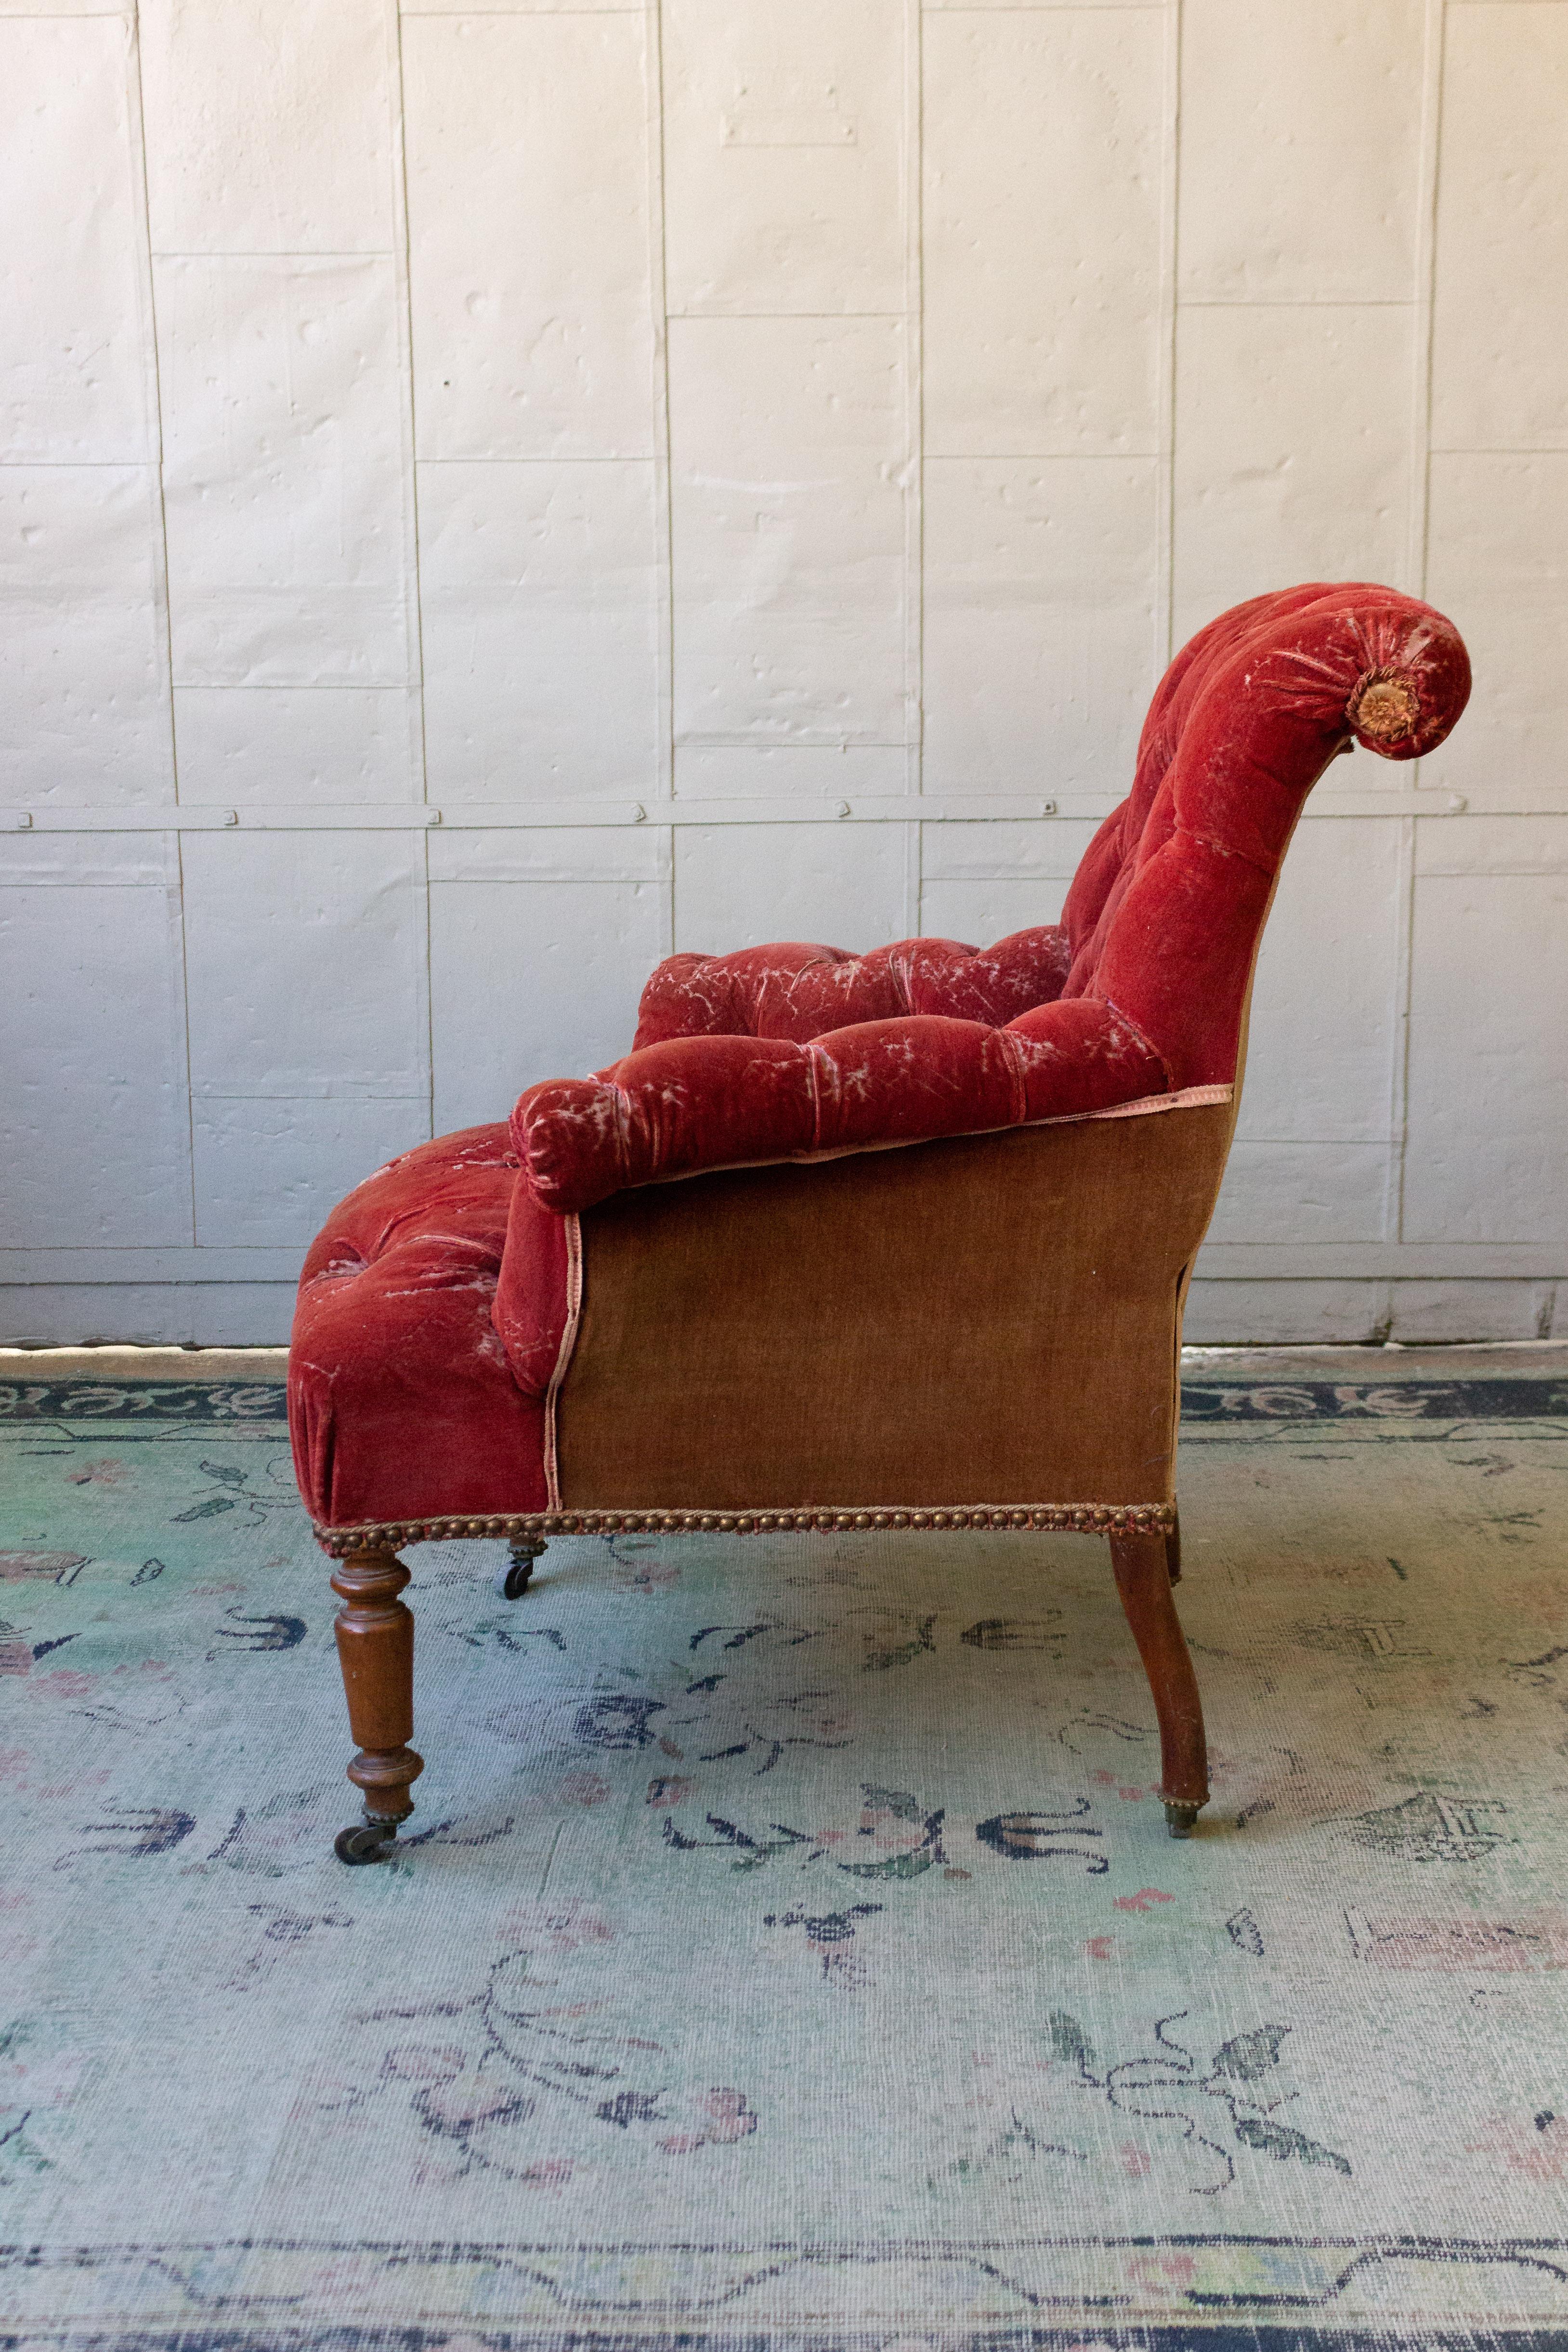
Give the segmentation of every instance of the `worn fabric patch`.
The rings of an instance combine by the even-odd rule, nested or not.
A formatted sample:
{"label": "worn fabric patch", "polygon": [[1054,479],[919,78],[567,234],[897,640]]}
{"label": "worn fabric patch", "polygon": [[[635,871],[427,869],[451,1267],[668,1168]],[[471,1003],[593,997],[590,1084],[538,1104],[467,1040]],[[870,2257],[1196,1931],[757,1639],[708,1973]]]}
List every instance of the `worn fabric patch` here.
{"label": "worn fabric patch", "polygon": [[312,2352],[368,2347],[1071,2347],[1568,2345],[1568,1390],[1553,1381],[1227,1383],[1217,1374],[1186,1387],[1182,1607],[1205,1696],[1216,1794],[1190,1844],[1164,1837],[1152,1709],[1099,1540],[991,1534],[555,1541],[521,1602],[498,1597],[499,1544],[413,1549],[420,1783],[400,1860],[355,1873],[332,1859],[331,1835],[355,1816],[326,1576],[295,1496],[279,1385],[19,1382],[0,1393],[0,1748],[6,1857],[0,1913],[0,2341],[110,2352]]}

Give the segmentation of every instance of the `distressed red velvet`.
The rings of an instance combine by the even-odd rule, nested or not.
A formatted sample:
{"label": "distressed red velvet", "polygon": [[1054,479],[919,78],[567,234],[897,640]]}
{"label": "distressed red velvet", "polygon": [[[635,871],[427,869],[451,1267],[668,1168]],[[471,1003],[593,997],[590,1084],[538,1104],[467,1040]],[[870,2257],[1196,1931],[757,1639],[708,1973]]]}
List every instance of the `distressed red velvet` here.
{"label": "distressed red velvet", "polygon": [[722,956],[687,953],[668,959],[658,967],[643,992],[634,1051],[674,1038],[708,1034],[742,1034],[805,1043],[841,1027],[908,1014],[942,1015],[995,1025],[1058,995],[1071,963],[1071,948],[1062,929],[1050,925],[1016,933],[982,951],[942,939],[915,939],[859,957],[816,944],[781,942]]}
{"label": "distressed red velvet", "polygon": [[622,1188],[704,1169],[876,1147],[1068,1116],[1233,1080],[1248,975],[1279,866],[1306,794],[1329,761],[1353,739],[1387,759],[1413,759],[1442,740],[1468,696],[1468,659],[1454,627],[1430,607],[1378,586],[1315,584],[1258,599],[1226,614],[1196,636],[1166,673],[1143,729],[1132,793],[1091,843],[1067,899],[1062,927],[1020,933],[983,953],[950,941],[909,941],[861,959],[799,943],[666,961],[648,982],[633,1052],[593,1079],[546,1081],[522,1095],[510,1122],[525,1187],[538,1203],[557,1211],[581,1211]]}
{"label": "distressed red velvet", "polygon": [[1461,712],[1468,691],[1468,660],[1453,625],[1430,608],[1380,586],[1317,584],[1253,600],[1201,631],[1167,671],[1144,725],[1132,791],[1087,850],[1058,926],[1022,931],[987,950],[919,939],[861,958],[800,942],[665,961],[647,983],[633,1051],[598,1076],[530,1087],[505,1128],[479,1128],[415,1150],[375,1174],[335,1211],[303,1269],[290,1363],[290,1412],[300,1486],[316,1522],[325,1526],[546,1508],[545,1403],[567,1322],[567,1213],[588,1208],[621,1189],[715,1167],[847,1152],[1075,1116],[1233,1081],[1250,969],[1278,868],[1306,793],[1329,761],[1353,740],[1383,757],[1406,761],[1437,745]]}
{"label": "distressed red velvet", "polygon": [[525,1221],[528,1246],[517,1253],[509,1328],[510,1360],[491,1319],[518,1168],[504,1124],[470,1129],[417,1147],[381,1169],[338,1206],[310,1252],[301,1275],[289,1356],[289,1408],[295,1464],[301,1492],[317,1524],[348,1525],[388,1517],[545,1508],[544,1400],[566,1316],[566,1247],[563,1220],[540,1211]]}

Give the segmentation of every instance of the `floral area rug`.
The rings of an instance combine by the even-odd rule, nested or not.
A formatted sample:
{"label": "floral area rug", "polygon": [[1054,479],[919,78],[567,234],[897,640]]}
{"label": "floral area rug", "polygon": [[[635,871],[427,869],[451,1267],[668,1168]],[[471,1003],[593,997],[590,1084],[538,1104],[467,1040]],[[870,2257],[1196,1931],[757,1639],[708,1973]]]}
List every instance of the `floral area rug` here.
{"label": "floral area rug", "polygon": [[331,1840],[353,1817],[327,1576],[293,1492],[278,1386],[22,1381],[1,1394],[0,2344],[16,2352],[590,2352],[1245,2347],[1568,2346],[1568,1381],[1242,1383],[1187,1386],[1182,1598],[1216,1750],[1215,1799],[1189,1844],[1164,1835],[1152,1706],[1096,1539],[997,1535],[559,1540],[519,1603],[494,1590],[500,1545],[430,1545],[409,1553],[418,1633],[419,1811],[395,1864],[346,1870]]}

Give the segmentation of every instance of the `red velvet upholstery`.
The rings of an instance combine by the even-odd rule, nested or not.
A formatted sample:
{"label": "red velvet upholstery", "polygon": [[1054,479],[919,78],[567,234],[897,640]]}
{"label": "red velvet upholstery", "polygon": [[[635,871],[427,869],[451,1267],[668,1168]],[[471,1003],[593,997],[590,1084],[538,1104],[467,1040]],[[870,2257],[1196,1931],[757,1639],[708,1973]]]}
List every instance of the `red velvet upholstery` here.
{"label": "red velvet upholstery", "polygon": [[566,1243],[563,1220],[540,1211],[516,1256],[508,1323],[510,1361],[491,1318],[518,1168],[503,1124],[469,1129],[414,1149],[380,1170],[340,1204],[310,1250],[302,1272],[290,1350],[288,1406],[300,1489],[317,1524],[349,1525],[388,1517],[543,1509],[544,1401],[566,1317]]}
{"label": "red velvet upholstery", "polygon": [[1468,662],[1454,627],[1430,608],[1381,587],[1314,585],[1254,600],[1200,632],[1166,673],[1143,729],[1132,793],[1095,835],[1068,897],[1062,925],[1021,932],[984,951],[946,940],[913,940],[862,958],[797,943],[666,961],[647,982],[633,1051],[597,1077],[531,1087],[505,1128],[479,1128],[419,1147],[382,1169],[336,1210],[304,1265],[290,1361],[290,1414],[300,1490],[320,1526],[545,1509],[546,1402],[569,1314],[567,1212],[587,1208],[622,1188],[712,1167],[857,1150],[1083,1114],[1233,1080],[1249,974],[1275,875],[1305,795],[1330,759],[1352,740],[1397,761],[1435,748],[1465,707]]}
{"label": "red velvet upholstery", "polygon": [[1161,683],[1143,730],[1132,793],[1091,844],[1067,899],[1062,928],[1020,933],[984,954],[947,941],[910,941],[862,959],[793,942],[723,957],[679,956],[662,965],[647,985],[634,1051],[594,1079],[543,1082],[522,1095],[510,1125],[526,1186],[538,1203],[557,1211],[583,1210],[621,1188],[708,1168],[862,1149],[1068,1116],[1233,1079],[1248,977],[1276,874],[1304,797],[1330,759],[1353,738],[1385,758],[1413,759],[1442,740],[1468,697],[1468,662],[1457,631],[1430,607],[1378,586],[1315,584],[1258,599],[1223,615],[1192,641]]}
{"label": "red velvet upholstery", "polygon": [[634,1051],[677,1037],[723,1034],[808,1042],[833,1029],[908,1014],[940,1015],[996,1025],[1058,995],[1071,963],[1070,944],[1059,926],[1022,930],[981,951],[944,939],[912,939],[861,957],[816,944],[781,942],[722,956],[687,953],[668,959],[658,967],[643,992]]}

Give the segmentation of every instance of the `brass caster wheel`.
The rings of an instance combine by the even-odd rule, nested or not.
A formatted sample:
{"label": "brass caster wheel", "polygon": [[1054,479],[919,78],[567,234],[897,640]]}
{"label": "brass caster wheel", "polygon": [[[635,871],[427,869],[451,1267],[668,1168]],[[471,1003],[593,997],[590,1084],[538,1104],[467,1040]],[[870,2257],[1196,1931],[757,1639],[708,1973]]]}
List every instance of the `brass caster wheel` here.
{"label": "brass caster wheel", "polygon": [[1169,1801],[1164,1801],[1165,1818],[1169,1835],[1173,1838],[1186,1839],[1192,1836],[1201,1808],[1197,1804]]}
{"label": "brass caster wheel", "polygon": [[366,1821],[340,1832],[334,1842],[334,1851],[340,1862],[352,1866],[362,1866],[389,1860],[396,1851],[396,1824]]}
{"label": "brass caster wheel", "polygon": [[530,1587],[535,1562],[547,1547],[542,1542],[519,1538],[511,1543],[509,1561],[495,1578],[495,1588],[500,1596],[510,1601],[520,1600]]}

